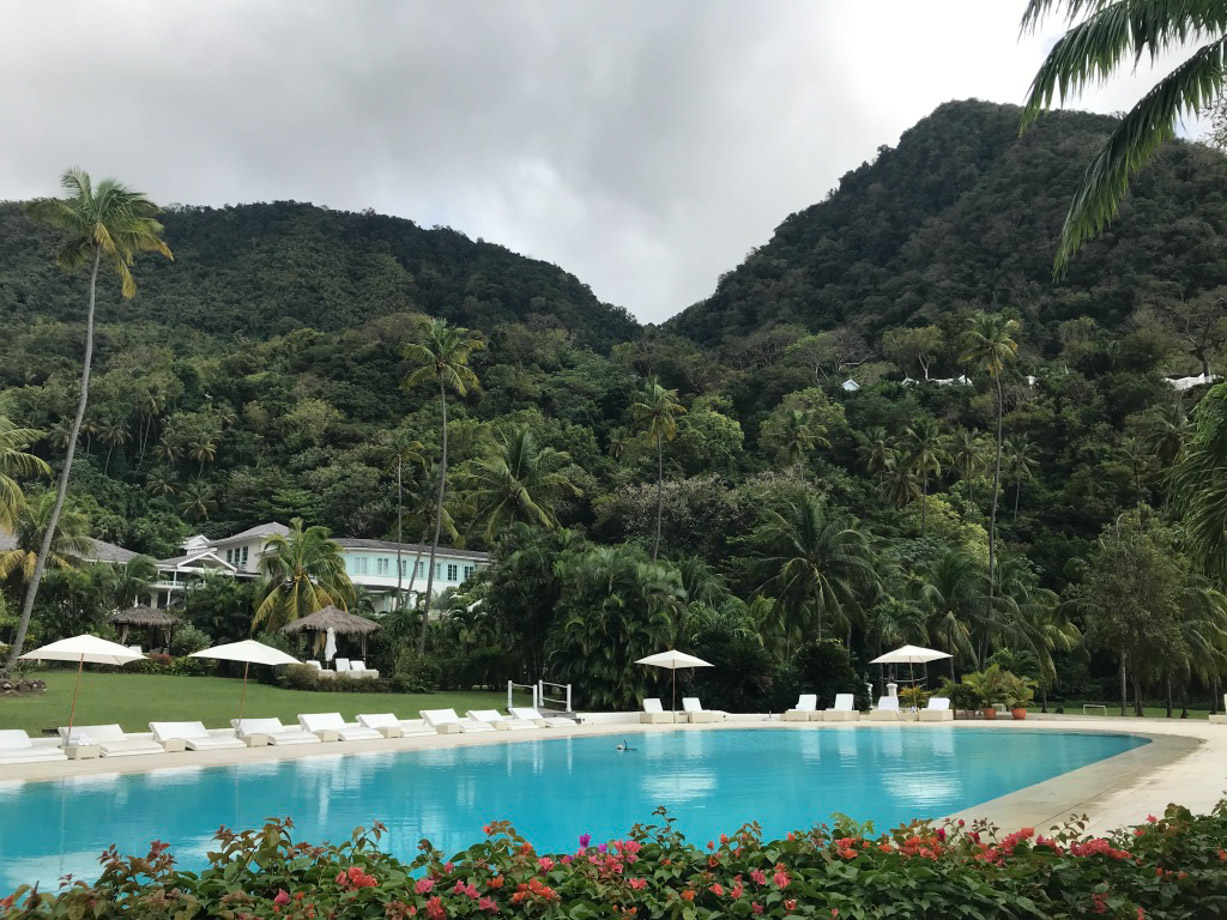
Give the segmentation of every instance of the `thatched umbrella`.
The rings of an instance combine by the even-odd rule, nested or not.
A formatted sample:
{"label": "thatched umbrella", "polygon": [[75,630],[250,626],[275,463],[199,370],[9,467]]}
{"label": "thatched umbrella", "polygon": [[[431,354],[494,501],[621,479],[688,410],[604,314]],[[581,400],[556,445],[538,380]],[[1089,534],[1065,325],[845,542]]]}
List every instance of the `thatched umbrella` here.
{"label": "thatched umbrella", "polygon": [[119,644],[126,644],[130,627],[149,629],[150,644],[154,645],[153,638],[155,631],[161,631],[165,639],[165,645],[169,646],[174,629],[184,624],[181,618],[169,611],[141,605],[120,611],[108,618],[107,623],[121,627]]}
{"label": "thatched umbrella", "polygon": [[294,636],[306,631],[317,633],[317,646],[330,628],[337,635],[356,635],[360,637],[363,659],[367,654],[367,637],[379,628],[379,624],[374,621],[342,610],[333,605],[329,605],[313,613],[292,622],[283,627],[281,631],[287,635]]}

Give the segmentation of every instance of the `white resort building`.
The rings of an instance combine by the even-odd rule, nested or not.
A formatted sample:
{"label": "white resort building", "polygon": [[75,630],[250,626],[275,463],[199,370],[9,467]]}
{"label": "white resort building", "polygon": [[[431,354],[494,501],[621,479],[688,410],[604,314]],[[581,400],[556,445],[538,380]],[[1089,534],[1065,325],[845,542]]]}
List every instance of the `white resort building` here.
{"label": "white resort building", "polygon": [[[194,535],[182,543],[183,554],[158,562],[159,576],[154,586],[156,593],[151,606],[166,607],[175,604],[190,582],[201,574],[214,573],[242,579],[259,578],[259,561],[269,538],[289,533],[289,528],[277,522],[268,522],[227,537],[212,540],[202,535]],[[395,542],[350,538],[333,538],[341,547],[347,573],[354,584],[373,594],[376,611],[390,609],[397,585],[397,546]],[[456,588],[489,562],[489,554],[440,546],[437,553],[432,593],[436,595],[449,588]],[[430,546],[416,544],[400,544],[401,588],[412,600],[425,592],[428,576]]]}

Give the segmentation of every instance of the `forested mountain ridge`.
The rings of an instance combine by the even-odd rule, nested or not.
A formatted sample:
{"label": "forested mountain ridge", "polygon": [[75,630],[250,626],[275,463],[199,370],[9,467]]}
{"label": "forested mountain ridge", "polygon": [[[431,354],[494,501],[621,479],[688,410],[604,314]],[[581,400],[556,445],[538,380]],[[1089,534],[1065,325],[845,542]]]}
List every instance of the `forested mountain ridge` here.
{"label": "forested mountain ridge", "polygon": [[1167,146],[1158,162],[1136,182],[1118,220],[1073,261],[1067,276],[1053,283],[1052,268],[1056,239],[1078,177],[1114,122],[1110,117],[1071,112],[1053,112],[1020,137],[1020,108],[976,101],[945,103],[903,135],[895,148],[882,147],[874,161],[847,173],[827,199],[786,217],[771,239],[721,279],[715,293],[668,322],[665,328],[710,346],[790,323],[816,332],[846,326],[873,344],[886,328],[942,322],[943,317],[974,308],[1014,308],[1030,320],[1028,347],[1051,354],[1057,346],[1057,325],[1063,321],[1086,316],[1107,327],[1118,329],[1138,306],[1187,300],[1227,283],[1227,158],[1202,145],[1179,142]]}
{"label": "forested mountain ridge", "polygon": [[[142,296],[120,308],[103,299],[99,320],[158,324],[223,336],[261,339],[306,327],[333,333],[407,310],[426,313],[489,331],[505,323],[548,317],[567,329],[578,343],[602,350],[636,335],[637,323],[625,310],[599,302],[587,286],[557,266],[520,256],[499,245],[473,240],[449,228],[423,229],[412,221],[368,212],[339,212],[292,201],[218,208],[171,206],[162,216],[166,240],[177,258],[172,262],[151,257],[138,259]],[[57,271],[46,255],[54,250],[54,235],[32,226],[16,203],[0,204],[0,303],[11,318],[73,320],[80,316],[79,280]]]}

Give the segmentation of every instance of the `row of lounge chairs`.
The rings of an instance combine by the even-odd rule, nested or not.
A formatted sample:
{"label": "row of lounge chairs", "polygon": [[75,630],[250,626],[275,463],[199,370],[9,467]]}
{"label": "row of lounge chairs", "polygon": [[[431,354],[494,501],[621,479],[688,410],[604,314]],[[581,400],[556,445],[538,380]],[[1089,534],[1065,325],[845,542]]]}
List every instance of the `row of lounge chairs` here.
{"label": "row of lounge chairs", "polygon": [[573,719],[545,716],[534,707],[511,707],[505,716],[492,709],[468,711],[463,718],[452,709],[422,710],[418,719],[401,719],[392,713],[360,714],[355,722],[346,722],[339,712],[299,714],[298,725],[286,725],[277,718],[232,719],[230,729],[209,729],[200,721],[150,722],[150,733],[126,733],[118,724],[73,726],[70,737],[69,728],[61,727],[57,738],[31,739],[24,730],[0,730],[0,765],[66,760],[70,749],[96,748],[96,756],[112,757],[242,748],[267,744],[288,745],[362,741],[458,733],[574,727],[577,723]]}
{"label": "row of lounge chairs", "polygon": [[640,715],[640,722],[646,724],[707,723],[725,720],[729,713],[719,710],[705,710],[697,697],[684,697],[683,708],[680,712],[666,711],[658,698],[645,698],[643,702],[643,711]]}
{"label": "row of lounge chairs", "polygon": [[[860,721],[861,713],[854,707],[854,694],[837,694],[834,707],[826,710],[817,710],[817,698],[815,694],[801,694],[795,708],[787,711],[783,714],[784,721],[812,721],[835,722]],[[901,721],[904,715],[900,708],[898,696],[883,696],[879,700],[876,708],[867,713],[869,721]],[[949,721],[953,719],[949,698],[931,697],[926,708],[919,711],[919,720],[929,722]]]}

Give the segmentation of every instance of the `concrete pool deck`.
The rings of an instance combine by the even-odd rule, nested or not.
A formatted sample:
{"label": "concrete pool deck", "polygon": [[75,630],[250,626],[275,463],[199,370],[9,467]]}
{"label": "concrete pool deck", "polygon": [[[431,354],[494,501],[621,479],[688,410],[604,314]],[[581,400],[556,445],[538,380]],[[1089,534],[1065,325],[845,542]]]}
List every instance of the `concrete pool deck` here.
{"label": "concrete pool deck", "polygon": [[1209,812],[1227,793],[1227,727],[1199,720],[1133,719],[1082,717],[1031,717],[1021,722],[1009,720],[932,723],[790,723],[762,716],[740,716],[723,722],[694,725],[649,725],[628,721],[593,721],[573,728],[444,735],[355,742],[268,747],[0,766],[0,782],[51,781],[67,778],[260,763],[308,757],[423,750],[571,737],[616,736],[634,732],[648,733],[739,729],[809,731],[945,730],[951,726],[982,731],[1067,731],[1139,735],[1152,742],[962,811],[953,817],[985,819],[1008,830],[1030,825],[1043,832],[1075,815],[1088,817],[1087,832],[1098,833],[1143,822],[1149,814],[1161,814],[1169,803],[1178,803],[1197,813]]}

